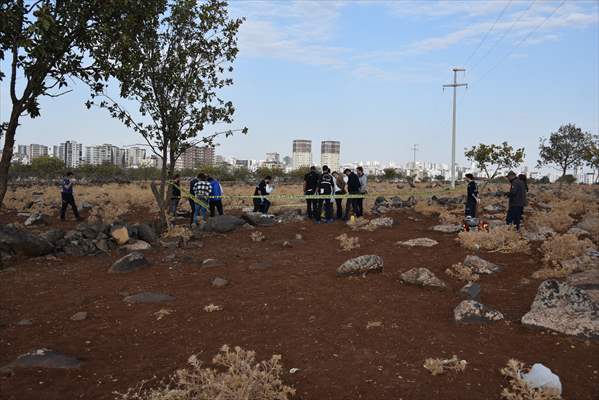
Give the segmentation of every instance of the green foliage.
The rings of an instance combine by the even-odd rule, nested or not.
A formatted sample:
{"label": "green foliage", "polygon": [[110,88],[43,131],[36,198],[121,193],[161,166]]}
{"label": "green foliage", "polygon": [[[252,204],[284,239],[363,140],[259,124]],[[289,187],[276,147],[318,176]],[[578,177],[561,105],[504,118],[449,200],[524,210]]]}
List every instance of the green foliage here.
{"label": "green foliage", "polygon": [[599,182],[599,137],[595,137],[593,141],[590,145],[586,150],[584,156],[584,160],[586,165],[594,171],[594,182]]}
{"label": "green foliage", "polygon": [[383,177],[383,179],[390,180],[397,178],[399,175],[396,169],[394,168],[386,168],[382,170],[384,174]]}
{"label": "green foliage", "polygon": [[514,150],[506,141],[500,145],[490,144],[492,145],[481,144],[474,146],[464,154],[468,160],[475,162],[476,167],[485,173],[488,180],[494,179],[501,170],[514,168],[521,164],[524,160],[524,148]]}
{"label": "green foliage", "polygon": [[38,176],[45,177],[55,177],[61,175],[66,170],[65,163],[61,160],[57,158],[51,157],[39,157],[32,160],[30,167],[31,171]]}
{"label": "green foliage", "polygon": [[274,178],[277,177],[281,177],[285,176],[285,172],[282,169],[274,167],[268,167],[262,166],[264,167],[260,167],[256,170],[255,175],[258,178],[262,178],[266,176],[270,176]]}
{"label": "green foliage", "polygon": [[593,144],[593,136],[587,132],[584,132],[573,124],[561,125],[557,132],[552,132],[548,140],[544,138],[540,139],[538,166],[553,165],[558,167],[562,172],[562,177],[566,175],[567,170],[581,166],[585,160],[585,156],[588,154],[588,150]]}
{"label": "green foliage", "polygon": [[310,167],[301,167],[299,168],[298,168],[289,172],[288,176],[292,178],[299,179],[303,179],[305,175],[309,173],[310,169]]}
{"label": "green foliage", "polygon": [[576,182],[576,177],[570,174],[565,174],[567,175],[563,175],[559,178],[558,178],[556,182],[561,183],[572,184]]}

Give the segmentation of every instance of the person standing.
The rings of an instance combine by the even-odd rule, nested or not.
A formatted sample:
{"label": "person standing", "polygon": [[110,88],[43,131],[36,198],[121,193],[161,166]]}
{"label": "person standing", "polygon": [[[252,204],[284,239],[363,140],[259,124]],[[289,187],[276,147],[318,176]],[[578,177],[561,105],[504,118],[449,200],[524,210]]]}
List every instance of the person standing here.
{"label": "person standing", "polygon": [[316,217],[316,223],[320,223],[323,206],[324,204],[325,218],[325,223],[329,223],[333,222],[333,203],[331,197],[334,193],[335,180],[332,175],[331,176],[329,166],[325,165],[322,167],[323,173],[318,182],[318,195],[324,197],[318,199]]}
{"label": "person standing", "polygon": [[191,197],[188,199],[191,211],[190,215],[191,215],[190,223],[193,224],[194,215],[195,211],[195,204],[196,204],[193,199],[195,195],[195,185],[198,181],[197,177],[194,177],[190,180],[189,185],[189,192]]}
{"label": "person standing", "polygon": [[60,213],[60,220],[65,221],[67,207],[70,205],[77,221],[82,221],[75,202],[73,190],[74,179],[73,178],[73,173],[69,171],[65,175],[62,181],[61,188],[61,197],[62,203]]}
{"label": "person standing", "polygon": [[[345,175],[337,173],[336,171],[332,173],[335,180],[335,196],[341,196],[346,194],[345,186],[346,188],[346,183],[344,179]],[[343,219],[342,198],[335,198],[336,208],[336,219]]]}
{"label": "person standing", "polygon": [[522,181],[524,186],[526,198],[525,196],[525,199],[522,213],[521,220],[522,222],[524,219],[524,208],[528,206],[528,195],[529,189],[527,181],[527,178],[525,174],[519,174],[518,177],[518,179]]}
{"label": "person standing", "polygon": [[[359,193],[363,195],[367,195],[367,175],[364,174],[363,168],[364,167],[361,166],[357,167],[357,175],[359,178],[360,186]],[[358,215],[358,217],[362,217],[363,213],[364,197],[361,197],[357,199]]]}
{"label": "person standing", "polygon": [[180,182],[180,177],[177,173],[173,178],[173,182],[171,184],[171,212],[174,217],[176,217],[177,210],[179,202],[181,197]]}
{"label": "person standing", "polygon": [[[344,169],[344,176],[345,174],[344,180],[347,185],[347,193],[351,196],[360,194],[360,183],[358,175],[349,169]],[[358,214],[357,198],[351,197],[346,200],[345,216],[346,221],[349,217],[350,209],[357,218]]]}
{"label": "person standing", "polygon": [[223,195],[222,187],[219,181],[209,176],[207,180],[211,186],[210,198],[209,202],[210,214],[211,218],[215,216],[215,209],[218,210],[219,215],[223,215],[222,193]]}
{"label": "person standing", "polygon": [[477,184],[476,183],[473,174],[469,173],[465,175],[465,176],[468,183],[467,188],[467,193],[465,209],[465,217],[476,218],[477,212],[477,206],[480,202]]}
{"label": "person standing", "polygon": [[[304,195],[309,196],[314,196],[317,194],[317,190],[319,179],[319,175],[317,171],[315,166],[311,166],[309,171],[304,177]],[[316,212],[318,200],[314,198],[310,199],[306,199],[307,209],[307,218],[311,219],[316,217]]]}
{"label": "person standing", "polygon": [[274,187],[271,185],[272,177],[267,175],[256,187],[254,192],[254,196],[261,196],[254,198],[254,212],[260,212],[267,215],[271,202],[266,197],[274,191]]}
{"label": "person standing", "polygon": [[510,190],[506,195],[508,198],[508,209],[506,219],[506,223],[509,225],[515,225],[518,232],[520,229],[521,219],[523,211],[523,208],[526,202],[526,191],[524,182],[519,179],[513,171],[510,171],[507,175],[507,177],[510,182]]}
{"label": "person standing", "polygon": [[[194,187],[195,199],[204,204],[208,203],[208,197],[211,191],[211,186],[207,179],[206,175],[203,172],[197,175],[198,181],[196,182]],[[202,215],[202,221],[206,222],[207,216],[207,209],[200,203],[196,202],[194,209],[193,224],[196,225],[198,224],[198,217],[201,212]]]}

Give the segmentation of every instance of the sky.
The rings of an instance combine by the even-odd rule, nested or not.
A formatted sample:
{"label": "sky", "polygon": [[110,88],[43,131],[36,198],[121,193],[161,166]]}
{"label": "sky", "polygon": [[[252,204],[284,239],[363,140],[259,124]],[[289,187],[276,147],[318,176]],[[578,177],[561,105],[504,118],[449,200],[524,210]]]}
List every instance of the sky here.
{"label": "sky", "polygon": [[[417,160],[448,163],[451,156],[451,133],[452,91],[441,87],[453,81],[452,67],[466,68],[466,72],[458,74],[458,81],[470,85],[457,91],[457,161],[463,163],[464,148],[481,143],[507,143],[526,149],[526,165],[536,165],[539,140],[566,123],[572,123],[593,134],[599,133],[599,1],[558,0],[382,1],[248,1],[230,2],[231,15],[245,17],[239,36],[239,55],[234,64],[234,86],[224,89],[223,98],[233,101],[236,111],[234,124],[207,127],[206,133],[248,127],[249,133],[221,140],[216,154],[241,158],[264,159],[266,152],[279,152],[282,156],[291,155],[292,139],[312,139],[313,159],[319,160],[320,140],[341,140],[341,157],[344,162],[373,160],[402,163],[412,160],[412,145],[418,144]],[[17,134],[18,144],[38,143],[53,144],[69,139],[89,145],[104,143],[126,145],[143,142],[141,138],[100,109],[87,110],[83,104],[88,99],[88,89],[80,83],[65,97],[41,100],[42,116],[33,120],[24,118]],[[0,120],[7,120],[10,107],[6,80],[0,84]]]}

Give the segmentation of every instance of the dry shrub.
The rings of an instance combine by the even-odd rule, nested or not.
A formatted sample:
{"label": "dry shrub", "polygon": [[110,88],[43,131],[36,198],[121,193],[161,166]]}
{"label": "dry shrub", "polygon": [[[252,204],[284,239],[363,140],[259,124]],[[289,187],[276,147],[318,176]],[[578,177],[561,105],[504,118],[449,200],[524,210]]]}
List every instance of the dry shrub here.
{"label": "dry shrub", "polygon": [[414,210],[419,213],[426,216],[439,216],[442,212],[447,211],[443,207],[437,204],[430,204],[424,201],[420,201],[414,206]]}
{"label": "dry shrub", "polygon": [[168,239],[179,239],[186,243],[192,238],[193,234],[191,230],[187,227],[180,225],[175,225],[169,224],[166,232],[162,236],[163,238]]}
{"label": "dry shrub", "polygon": [[534,231],[538,231],[542,227],[549,227],[558,232],[564,232],[572,226],[574,219],[569,214],[567,210],[559,209],[554,209],[548,212],[542,211],[538,211],[532,214],[530,218],[527,222],[527,226],[531,227]]}
{"label": "dry shrub", "polygon": [[445,272],[446,274],[455,278],[462,281],[470,282],[474,282],[479,280],[480,276],[472,271],[470,267],[466,266],[461,263],[457,263],[446,269]]}
{"label": "dry shrub", "polygon": [[266,238],[262,232],[258,231],[255,231],[250,234],[250,237],[253,242],[261,242],[265,240],[266,240]]}
{"label": "dry shrub", "polygon": [[521,252],[525,252],[529,251],[529,243],[517,232],[513,226],[501,226],[488,231],[471,231],[459,232],[457,240],[466,248],[470,250],[483,250],[493,252],[502,252],[506,253]]}
{"label": "dry shrub", "polygon": [[191,368],[177,371],[171,379],[171,383],[164,383],[160,387],[147,389],[140,388],[130,389],[126,394],[117,394],[119,400],[211,400],[215,399],[230,400],[286,400],[295,394],[295,390],[291,387],[284,384],[281,379],[282,368],[280,355],[273,355],[270,360],[257,363],[255,359],[255,351],[246,351],[237,346],[232,351],[226,344],[212,361],[216,369],[202,367],[202,362],[193,354],[188,360]]}
{"label": "dry shrub", "polygon": [[576,226],[590,233],[592,239],[595,243],[599,243],[599,214],[595,213],[588,213],[583,215],[580,222]]}
{"label": "dry shrub", "polygon": [[444,224],[458,225],[463,224],[464,220],[463,211],[459,214],[454,213],[447,210],[443,210],[440,214],[439,216],[439,220]]}
{"label": "dry shrub", "polygon": [[564,234],[562,235],[558,235],[547,240],[541,245],[541,251],[544,255],[543,260],[547,265],[555,267],[560,267],[563,261],[569,260],[573,258],[581,256],[589,249],[594,247],[592,242],[587,239],[580,240],[575,234]]}
{"label": "dry shrub", "polygon": [[467,361],[463,360],[459,360],[457,356],[453,354],[453,357],[449,359],[431,358],[427,358],[422,366],[426,369],[434,376],[442,374],[449,371],[463,372],[467,365]]}
{"label": "dry shrub", "polygon": [[500,370],[502,374],[509,379],[509,386],[504,388],[501,393],[501,397],[508,400],[560,400],[561,396],[558,394],[551,391],[540,388],[533,389],[522,379],[523,363],[514,359],[510,359],[505,367]]}
{"label": "dry shrub", "polygon": [[340,242],[340,246],[342,251],[350,251],[356,248],[359,248],[360,246],[358,237],[350,237],[346,234],[345,233],[334,238]]}

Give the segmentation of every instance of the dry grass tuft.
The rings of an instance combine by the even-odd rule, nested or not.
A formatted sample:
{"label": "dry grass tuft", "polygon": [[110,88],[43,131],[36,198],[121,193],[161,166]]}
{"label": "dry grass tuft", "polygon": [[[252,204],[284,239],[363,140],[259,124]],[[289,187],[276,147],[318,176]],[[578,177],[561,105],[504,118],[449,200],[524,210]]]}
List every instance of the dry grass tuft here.
{"label": "dry grass tuft", "polygon": [[202,362],[193,354],[188,360],[191,368],[179,370],[171,379],[171,383],[166,383],[157,388],[144,389],[143,385],[139,388],[131,389],[126,393],[117,395],[119,400],[207,400],[211,399],[234,400],[286,400],[295,394],[295,390],[291,387],[284,384],[281,379],[282,368],[280,355],[273,355],[270,360],[257,363],[255,359],[255,352],[247,351],[236,346],[232,351],[226,344],[212,361],[216,368],[202,368]]}
{"label": "dry grass tuft", "polygon": [[464,220],[463,211],[462,212],[458,214],[447,210],[443,210],[440,214],[439,216],[439,220],[444,224],[459,225],[463,224]]}
{"label": "dry grass tuft", "polygon": [[253,242],[261,242],[265,240],[266,240],[266,238],[262,232],[258,231],[255,231],[250,234],[250,237]]}
{"label": "dry grass tuft", "polygon": [[190,228],[180,225],[170,225],[169,223],[168,230],[161,236],[166,239],[180,239],[185,243],[189,241],[193,235],[193,234]]}
{"label": "dry grass tuft", "polygon": [[430,204],[424,201],[420,201],[414,206],[414,210],[419,213],[426,216],[438,216],[447,210],[441,206],[437,204]]}
{"label": "dry grass tuft", "polygon": [[434,376],[442,374],[449,371],[463,372],[467,365],[467,361],[463,360],[459,360],[457,356],[453,354],[453,357],[449,359],[431,358],[427,358],[422,366],[426,369]]}
{"label": "dry grass tuft", "polygon": [[464,247],[470,250],[483,250],[493,252],[513,253],[514,252],[528,252],[530,248],[528,242],[511,226],[501,226],[489,231],[475,231],[459,232],[458,239]]}
{"label": "dry grass tuft", "polygon": [[549,227],[558,232],[564,232],[570,228],[574,222],[574,220],[565,209],[557,209],[555,208],[548,212],[542,211],[538,211],[532,214],[526,224],[534,231],[538,231],[542,227]]}
{"label": "dry grass tuft", "polygon": [[562,262],[577,257],[581,256],[588,250],[594,247],[592,242],[587,239],[579,239],[575,234],[564,234],[562,235],[558,235],[547,240],[541,245],[541,251],[544,255],[543,260],[546,264],[555,267],[561,266]]}
{"label": "dry grass tuft", "polygon": [[446,269],[445,272],[446,274],[455,278],[462,281],[470,282],[474,282],[479,280],[480,276],[472,271],[470,267],[466,266],[461,263],[457,263]]}
{"label": "dry grass tuft", "polygon": [[535,389],[531,388],[522,378],[522,374],[524,365],[519,361],[512,359],[510,359],[505,367],[500,370],[502,374],[509,379],[509,386],[504,388],[501,393],[501,397],[508,400],[559,400],[562,398],[559,394],[539,388]]}
{"label": "dry grass tuft", "polygon": [[221,311],[223,310],[223,307],[218,305],[215,305],[211,303],[203,308],[205,312],[212,313],[212,312]]}
{"label": "dry grass tuft", "polygon": [[342,251],[350,251],[352,250],[360,247],[359,241],[359,237],[350,237],[346,234],[345,233],[334,238],[340,242],[340,246]]}

